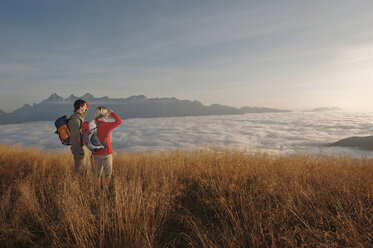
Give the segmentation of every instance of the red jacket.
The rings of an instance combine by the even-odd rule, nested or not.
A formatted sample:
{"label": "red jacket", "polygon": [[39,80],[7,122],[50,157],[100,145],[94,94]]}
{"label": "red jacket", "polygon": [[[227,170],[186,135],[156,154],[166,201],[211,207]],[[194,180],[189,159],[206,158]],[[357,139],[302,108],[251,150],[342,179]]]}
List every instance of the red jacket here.
{"label": "red jacket", "polygon": [[113,153],[111,143],[111,138],[110,131],[119,126],[122,122],[121,118],[116,114],[113,112],[111,112],[111,116],[113,117],[115,121],[113,122],[105,122],[101,120],[96,121],[96,123],[99,123],[97,129],[99,140],[104,143],[106,137],[106,142],[107,148],[101,150],[93,153],[93,155],[106,155],[111,154]]}

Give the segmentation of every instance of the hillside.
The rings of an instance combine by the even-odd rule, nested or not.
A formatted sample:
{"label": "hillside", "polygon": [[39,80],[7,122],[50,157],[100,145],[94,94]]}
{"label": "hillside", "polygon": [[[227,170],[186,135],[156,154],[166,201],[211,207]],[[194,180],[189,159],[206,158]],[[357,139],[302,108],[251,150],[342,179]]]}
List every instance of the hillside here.
{"label": "hillside", "polygon": [[52,121],[63,115],[71,115],[73,110],[73,104],[76,99],[81,98],[87,101],[91,106],[86,117],[92,119],[96,107],[103,105],[115,110],[123,119],[132,118],[174,117],[185,116],[223,115],[235,115],[249,113],[281,112],[285,111],[267,108],[254,108],[244,107],[240,109],[229,106],[217,104],[206,106],[199,101],[181,100],[174,98],[148,98],[142,95],[124,98],[95,97],[88,93],[80,97],[72,95],[66,98],[53,94],[49,97],[38,104],[31,105],[27,104],[11,113],[0,113],[0,124],[18,123],[32,121]]}
{"label": "hillside", "polygon": [[48,153],[44,151],[0,145],[0,247],[218,247],[372,247],[373,235],[373,180],[373,161],[369,159],[354,159],[350,157],[330,157],[302,155],[290,156],[270,156],[264,153],[248,154],[240,151],[207,149],[195,151],[174,151],[159,153],[121,153],[115,156],[113,187],[100,190],[89,166],[78,178],[72,174],[73,161],[70,153]]}
{"label": "hillside", "polygon": [[329,145],[330,146],[350,147],[354,148],[358,148],[363,150],[372,151],[373,151],[373,136],[366,136],[364,137],[351,137],[343,139],[340,140]]}

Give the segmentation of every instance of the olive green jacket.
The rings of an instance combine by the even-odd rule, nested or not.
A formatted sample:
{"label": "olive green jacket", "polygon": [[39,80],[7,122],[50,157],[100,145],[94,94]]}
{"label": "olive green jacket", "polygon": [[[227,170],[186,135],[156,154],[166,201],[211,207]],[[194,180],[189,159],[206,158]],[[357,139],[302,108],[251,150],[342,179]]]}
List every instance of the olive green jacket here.
{"label": "olive green jacket", "polygon": [[84,121],[85,115],[77,112],[74,112],[70,118],[68,125],[70,130],[71,147],[70,148],[73,154],[76,155],[80,155],[84,154],[83,146],[81,138],[82,134],[81,126]]}

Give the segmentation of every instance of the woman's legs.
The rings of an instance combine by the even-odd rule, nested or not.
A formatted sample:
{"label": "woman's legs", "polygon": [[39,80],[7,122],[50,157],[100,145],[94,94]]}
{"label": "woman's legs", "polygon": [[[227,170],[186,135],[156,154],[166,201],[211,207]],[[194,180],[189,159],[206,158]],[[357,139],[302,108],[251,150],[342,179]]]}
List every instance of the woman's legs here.
{"label": "woman's legs", "polygon": [[113,168],[112,164],[113,162],[113,158],[112,154],[108,154],[110,155],[107,155],[105,160],[103,164],[103,167],[105,175],[106,181],[106,185],[109,186],[111,181],[111,179]]}
{"label": "woman's legs", "polygon": [[110,155],[94,155],[94,160],[96,172],[96,174],[98,182],[98,187],[100,184],[100,178],[102,169],[104,170],[105,178],[105,186],[107,186],[108,187],[111,181],[112,171],[112,154],[108,154]]}

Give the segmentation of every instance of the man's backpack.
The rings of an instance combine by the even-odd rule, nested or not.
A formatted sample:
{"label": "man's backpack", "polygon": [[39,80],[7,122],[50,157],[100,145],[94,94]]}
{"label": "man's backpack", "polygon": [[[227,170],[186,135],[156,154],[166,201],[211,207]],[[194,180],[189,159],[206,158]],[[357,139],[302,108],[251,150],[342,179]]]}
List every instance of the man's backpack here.
{"label": "man's backpack", "polygon": [[90,151],[95,152],[106,148],[106,137],[104,142],[101,142],[99,139],[97,130],[98,126],[103,122],[98,122],[97,124],[95,120],[89,121],[91,122],[85,121],[82,125],[82,135],[83,143]]}
{"label": "man's backpack", "polygon": [[[68,125],[68,123],[70,119],[66,118],[66,115],[60,117],[55,121],[55,125],[57,129],[55,133],[58,134],[61,141],[63,145],[71,145],[70,132]],[[74,118],[73,116],[72,118]]]}

